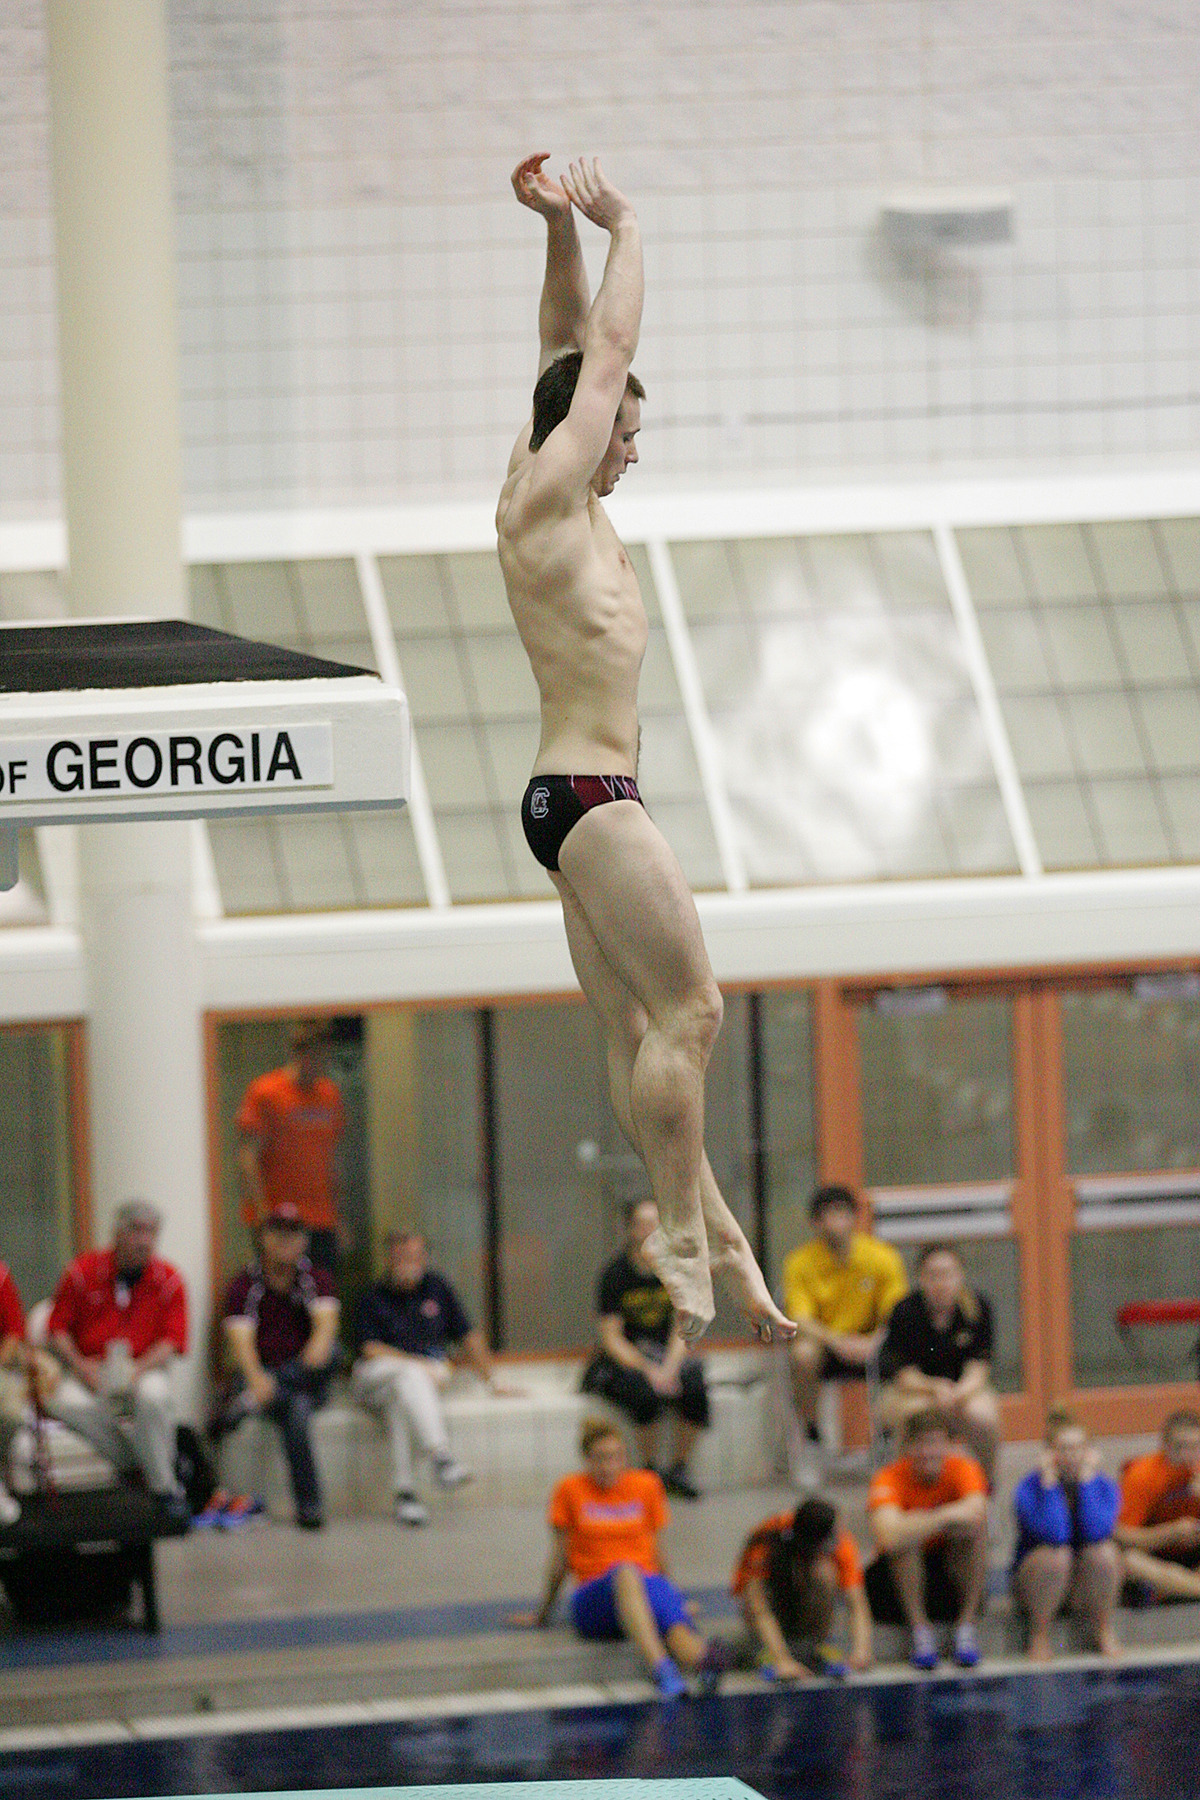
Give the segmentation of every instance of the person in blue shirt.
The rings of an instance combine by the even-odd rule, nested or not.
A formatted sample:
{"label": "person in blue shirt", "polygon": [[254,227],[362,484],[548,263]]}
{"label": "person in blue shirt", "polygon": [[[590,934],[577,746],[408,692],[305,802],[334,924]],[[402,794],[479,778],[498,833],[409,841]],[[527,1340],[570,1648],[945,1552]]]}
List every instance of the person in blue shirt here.
{"label": "person in blue shirt", "polygon": [[1120,1503],[1118,1483],[1099,1469],[1097,1456],[1082,1425],[1067,1409],[1058,1407],[1049,1411],[1040,1465],[1023,1478],[1014,1492],[1017,1534],[1012,1581],[1014,1595],[1029,1617],[1028,1659],[1039,1663],[1051,1660],[1050,1627],[1065,1602],[1082,1618],[1099,1653],[1112,1659],[1121,1653],[1111,1622],[1120,1584],[1120,1558],[1113,1539]]}
{"label": "person in blue shirt", "polygon": [[453,1374],[450,1355],[452,1348],[496,1396],[520,1392],[497,1381],[492,1355],[482,1333],[472,1324],[449,1281],[428,1266],[427,1240],[415,1231],[390,1232],[385,1242],[388,1273],[360,1298],[356,1321],[359,1351],[352,1374],[352,1390],[359,1403],[383,1415],[389,1441],[397,1522],[414,1527],[427,1524],[429,1512],[414,1490],[413,1444],[430,1459],[438,1485],[451,1489],[473,1479],[473,1472],[453,1456],[439,1396]]}

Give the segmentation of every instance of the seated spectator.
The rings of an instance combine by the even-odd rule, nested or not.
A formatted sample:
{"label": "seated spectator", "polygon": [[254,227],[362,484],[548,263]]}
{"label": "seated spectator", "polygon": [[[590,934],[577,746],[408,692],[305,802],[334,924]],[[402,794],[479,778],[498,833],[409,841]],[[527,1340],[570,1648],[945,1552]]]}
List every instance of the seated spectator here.
{"label": "seated spectator", "polygon": [[1164,1424],[1159,1452],[1131,1460],[1122,1471],[1120,1509],[1115,1537],[1122,1554],[1124,1574],[1133,1591],[1129,1598],[1200,1600],[1200,1413],[1185,1408],[1172,1414]]}
{"label": "seated spectator", "polygon": [[339,1146],[344,1130],[344,1108],[339,1089],[328,1074],[333,1040],[330,1022],[318,1019],[297,1020],[291,1031],[291,1060],[284,1066],[261,1075],[249,1084],[235,1119],[240,1137],[238,1158],[243,1184],[243,1222],[253,1229],[281,1206],[293,1206],[308,1230],[308,1260],[334,1274],[338,1258],[352,1246],[352,1234],[340,1215],[341,1185]]}
{"label": "seated spectator", "polygon": [[933,1669],[938,1661],[938,1646],[931,1622],[955,1624],[954,1659],[962,1667],[973,1667],[979,1660],[976,1620],[985,1594],[988,1550],[986,1476],[972,1457],[952,1449],[944,1419],[932,1409],[909,1414],[903,1423],[903,1457],[875,1473],[867,1494],[868,1519],[879,1553],[866,1572],[866,1593],[873,1617],[880,1623],[907,1624],[912,1632],[912,1662],[920,1669]]}
{"label": "seated spectator", "polygon": [[994,1479],[1000,1427],[997,1399],[990,1380],[993,1343],[992,1313],[987,1299],[967,1286],[960,1257],[954,1246],[940,1243],[925,1247],[919,1258],[915,1290],[896,1304],[880,1352],[880,1377],[885,1384],[878,1401],[884,1427],[897,1432],[910,1414],[934,1407],[944,1416],[953,1436],[960,1437],[983,1467],[991,1489]]}
{"label": "seated spectator", "polygon": [[161,1212],[146,1200],[130,1200],[117,1208],[111,1248],[83,1253],[68,1266],[57,1287],[47,1325],[47,1344],[63,1371],[45,1394],[46,1410],[92,1444],[124,1475],[140,1473],[157,1502],[165,1528],[182,1533],[190,1527],[190,1510],[175,1471],[176,1414],[170,1372],[175,1358],[187,1349],[187,1311],[184,1281],[178,1270],[154,1254],[161,1227]]}
{"label": "seated spectator", "polygon": [[29,1361],[25,1338],[25,1315],[19,1291],[7,1265],[0,1261],[0,1526],[11,1525],[20,1515],[20,1507],[2,1477],[7,1475],[12,1441],[24,1418],[29,1394]]}
{"label": "seated spectator", "polygon": [[324,1524],[321,1488],[311,1441],[311,1415],[324,1404],[337,1356],[336,1338],[339,1310],[330,1274],[307,1259],[307,1233],[295,1206],[280,1202],[259,1229],[259,1261],[234,1279],[226,1294],[223,1319],[225,1339],[235,1365],[234,1385],[213,1419],[214,1437],[233,1429],[245,1417],[259,1412],[280,1428],[296,1506],[296,1524],[304,1529],[317,1530]]}
{"label": "seated spectator", "polygon": [[909,1289],[902,1257],[892,1246],[858,1228],[858,1208],[853,1193],[842,1185],[818,1187],[808,1204],[815,1235],[785,1258],[783,1266],[783,1306],[798,1328],[790,1347],[790,1365],[795,1409],[811,1443],[818,1443],[818,1396],[822,1382],[865,1379],[866,1366],[876,1355],[892,1310]]}
{"label": "seated spectator", "polygon": [[448,1280],[428,1267],[428,1246],[421,1233],[392,1231],[386,1239],[387,1275],[363,1294],[356,1319],[360,1353],[353,1370],[353,1393],[359,1403],[383,1415],[388,1435],[397,1521],[413,1527],[428,1523],[428,1511],[414,1491],[412,1442],[430,1459],[438,1485],[451,1489],[472,1479],[472,1471],[453,1457],[439,1396],[451,1377],[450,1348],[460,1345],[463,1358],[494,1395],[517,1395],[521,1390],[500,1383],[483,1332],[473,1326]]}
{"label": "seated spectator", "polygon": [[611,1422],[596,1418],[585,1420],[579,1438],[586,1469],[563,1478],[553,1491],[547,1516],[553,1539],[539,1610],[513,1616],[514,1624],[541,1627],[547,1625],[568,1570],[578,1583],[570,1604],[576,1632],[588,1640],[617,1641],[627,1637],[636,1645],[663,1699],[675,1699],[687,1690],[679,1668],[698,1673],[704,1685],[711,1686],[731,1661],[727,1647],[719,1640],[707,1641],[693,1629],[687,1600],[668,1578],[657,1538],[669,1517],[662,1480],[653,1470],[628,1470],[623,1440]]}
{"label": "seated spectator", "polygon": [[642,1465],[651,1470],[658,1464],[659,1424],[664,1412],[675,1413],[674,1452],[663,1478],[668,1492],[690,1501],[700,1497],[687,1468],[697,1435],[709,1425],[710,1411],[702,1360],[688,1353],[666,1290],[644,1255],[643,1244],[660,1223],[656,1204],[647,1198],[626,1208],[626,1248],[603,1270],[596,1290],[600,1350],[584,1372],[582,1390],[604,1398],[631,1419]]}
{"label": "seated spectator", "polygon": [[1018,1483],[1013,1500],[1018,1532],[1011,1587],[1029,1619],[1028,1659],[1039,1663],[1051,1660],[1050,1626],[1066,1603],[1084,1619],[1097,1649],[1105,1656],[1117,1656],[1120,1649],[1111,1624],[1120,1581],[1120,1559],[1113,1537],[1120,1500],[1118,1485],[1098,1468],[1098,1459],[1084,1428],[1066,1408],[1053,1408],[1048,1416],[1040,1464]]}
{"label": "seated spectator", "polygon": [[862,1671],[872,1662],[872,1621],[866,1600],[860,1558],[853,1537],[838,1525],[836,1509],[825,1500],[810,1496],[792,1512],[767,1518],[746,1540],[732,1583],[732,1593],[740,1599],[746,1626],[760,1652],[763,1670],[781,1682],[800,1680],[806,1664],[817,1674],[843,1675],[848,1664],[831,1640],[838,1597],[843,1597],[849,1613],[850,1637],[849,1667]]}

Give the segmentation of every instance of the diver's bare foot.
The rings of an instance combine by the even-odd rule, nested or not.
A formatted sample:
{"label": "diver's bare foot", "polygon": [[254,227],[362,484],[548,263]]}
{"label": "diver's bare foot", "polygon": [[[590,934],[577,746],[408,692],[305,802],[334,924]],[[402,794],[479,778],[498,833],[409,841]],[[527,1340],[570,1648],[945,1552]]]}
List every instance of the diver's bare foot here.
{"label": "diver's bare foot", "polygon": [[1099,1631],[1097,1641],[1097,1647],[1100,1655],[1106,1659],[1112,1661],[1120,1660],[1123,1654],[1123,1647],[1110,1627]]}
{"label": "diver's bare foot", "polygon": [[797,1327],[775,1304],[747,1241],[739,1228],[735,1234],[721,1228],[710,1241],[716,1246],[710,1250],[710,1262],[713,1274],[723,1282],[762,1342],[785,1341],[795,1336]]}
{"label": "diver's bare foot", "polygon": [[1038,1663],[1049,1663],[1053,1657],[1053,1653],[1048,1631],[1031,1631],[1026,1652],[1027,1661]]}
{"label": "diver's bare foot", "polygon": [[684,1339],[690,1342],[699,1338],[712,1320],[715,1310],[707,1248],[704,1238],[691,1232],[668,1235],[660,1224],[644,1241],[642,1251],[668,1292]]}

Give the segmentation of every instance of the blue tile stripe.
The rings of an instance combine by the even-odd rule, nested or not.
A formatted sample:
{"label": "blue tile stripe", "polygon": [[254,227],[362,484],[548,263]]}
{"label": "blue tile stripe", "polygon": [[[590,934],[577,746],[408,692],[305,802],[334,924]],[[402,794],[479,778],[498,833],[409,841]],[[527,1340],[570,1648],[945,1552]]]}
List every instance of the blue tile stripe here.
{"label": "blue tile stripe", "polygon": [[[510,1613],[529,1607],[528,1598],[343,1613],[230,1620],[163,1628],[156,1636],[134,1628],[17,1633],[0,1638],[0,1670],[131,1662],[151,1663],[179,1658],[316,1648],[337,1645],[385,1643],[431,1638],[453,1638],[505,1630]],[[706,1617],[729,1616],[736,1608],[726,1589],[696,1589],[690,1594]]]}

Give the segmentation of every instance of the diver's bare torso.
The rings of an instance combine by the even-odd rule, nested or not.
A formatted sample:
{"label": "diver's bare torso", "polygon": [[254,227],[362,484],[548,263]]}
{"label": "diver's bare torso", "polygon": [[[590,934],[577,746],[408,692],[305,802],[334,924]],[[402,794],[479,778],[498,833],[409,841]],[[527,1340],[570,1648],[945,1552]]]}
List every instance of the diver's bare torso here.
{"label": "diver's bare torso", "polygon": [[497,514],[500,559],[512,612],[541,695],[541,740],[532,773],[636,775],[638,743],[637,686],[648,635],[646,615],[633,566],[597,496],[590,492],[586,504],[564,517],[530,517],[527,497],[534,456],[526,446],[515,451],[513,468],[501,493]]}

